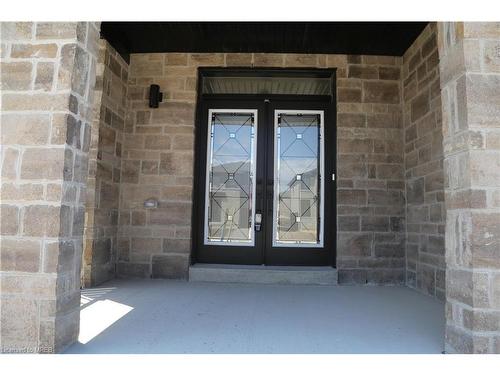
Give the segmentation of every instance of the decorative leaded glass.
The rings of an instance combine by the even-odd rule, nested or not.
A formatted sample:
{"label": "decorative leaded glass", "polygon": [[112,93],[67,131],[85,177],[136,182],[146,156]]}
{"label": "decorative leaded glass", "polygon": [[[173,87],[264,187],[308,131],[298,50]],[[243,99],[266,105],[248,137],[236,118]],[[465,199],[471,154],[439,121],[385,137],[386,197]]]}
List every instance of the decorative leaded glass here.
{"label": "decorative leaded glass", "polygon": [[322,245],[321,219],[322,209],[322,182],[321,178],[322,170],[322,113],[314,112],[277,111],[275,118],[275,178],[273,244],[279,246]]}
{"label": "decorative leaded glass", "polygon": [[253,228],[255,185],[254,187],[255,169],[256,127],[256,111],[220,110],[210,110],[207,158],[207,197],[205,235],[205,243],[252,245],[254,240],[254,232]]}

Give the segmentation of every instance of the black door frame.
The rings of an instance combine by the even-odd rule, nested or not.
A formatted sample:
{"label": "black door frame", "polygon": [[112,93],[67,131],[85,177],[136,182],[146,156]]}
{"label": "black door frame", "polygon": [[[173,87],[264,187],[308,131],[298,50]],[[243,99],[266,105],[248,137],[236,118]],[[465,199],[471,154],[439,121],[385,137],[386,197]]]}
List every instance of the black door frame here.
{"label": "black door frame", "polygon": [[[212,108],[226,108],[229,103],[238,103],[234,107],[259,109],[259,121],[270,121],[275,113],[269,109],[276,102],[283,104],[285,109],[300,101],[305,109],[312,107],[325,110],[325,123],[324,132],[325,156],[327,148],[333,147],[333,152],[328,152],[329,158],[325,157],[325,186],[324,220],[329,222],[329,228],[335,228],[333,235],[325,225],[323,250],[312,249],[313,260],[315,256],[318,261],[310,261],[305,265],[327,265],[336,267],[336,181],[331,178],[331,174],[336,172],[336,69],[270,68],[200,68],[198,70],[198,87],[195,122],[195,147],[193,191],[191,263],[206,262],[199,250],[210,246],[203,244],[204,222],[204,205],[206,160],[207,114],[207,104]],[[331,81],[331,95],[299,95],[225,94],[203,94],[203,77],[224,76],[237,76],[239,75],[266,77],[268,76],[305,77],[328,77]],[[278,265],[284,264],[277,252],[260,254],[260,259],[250,256],[248,246],[217,246],[217,252],[221,257],[211,257],[210,263],[255,264],[270,263]],[[288,252],[286,265],[304,265],[297,248],[282,247]],[[262,160],[272,160],[263,155],[273,148],[261,142],[257,142],[257,155],[261,155]],[[264,250],[270,233],[263,233],[255,238],[255,244]],[[267,180],[270,172],[268,166],[263,166],[268,175],[263,180]],[[263,132],[258,132],[258,138],[264,137]],[[268,220],[269,210],[263,214]],[[257,178],[257,186],[263,181]],[[256,210],[265,208],[257,205]],[[266,138],[271,142],[272,136]],[[266,187],[257,190],[264,191]]]}

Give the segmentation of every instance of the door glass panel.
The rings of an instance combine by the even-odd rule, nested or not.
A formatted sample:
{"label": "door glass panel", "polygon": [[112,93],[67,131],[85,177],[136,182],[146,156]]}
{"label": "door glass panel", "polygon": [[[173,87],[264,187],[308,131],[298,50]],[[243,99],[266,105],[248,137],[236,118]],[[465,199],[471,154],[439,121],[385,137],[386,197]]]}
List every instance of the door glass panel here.
{"label": "door glass panel", "polygon": [[321,247],[323,243],[323,226],[322,222],[323,204],[323,141],[322,137],[323,129],[323,111],[275,111],[274,178],[273,225],[273,246]]}
{"label": "door glass panel", "polygon": [[256,126],[257,111],[247,110],[209,110],[207,161],[207,171],[205,219],[205,244],[230,245],[244,245],[251,246],[254,242],[254,228],[253,224],[255,201]]}

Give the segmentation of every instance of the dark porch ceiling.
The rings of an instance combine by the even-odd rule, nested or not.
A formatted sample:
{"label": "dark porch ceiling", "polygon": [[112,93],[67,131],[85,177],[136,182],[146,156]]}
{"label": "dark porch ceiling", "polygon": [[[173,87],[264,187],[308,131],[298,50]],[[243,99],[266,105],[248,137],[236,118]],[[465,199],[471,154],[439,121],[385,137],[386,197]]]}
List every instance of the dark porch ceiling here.
{"label": "dark porch ceiling", "polygon": [[128,61],[130,53],[173,52],[248,52],[279,53],[315,53],[389,55],[402,56],[428,22],[102,22],[101,35]]}

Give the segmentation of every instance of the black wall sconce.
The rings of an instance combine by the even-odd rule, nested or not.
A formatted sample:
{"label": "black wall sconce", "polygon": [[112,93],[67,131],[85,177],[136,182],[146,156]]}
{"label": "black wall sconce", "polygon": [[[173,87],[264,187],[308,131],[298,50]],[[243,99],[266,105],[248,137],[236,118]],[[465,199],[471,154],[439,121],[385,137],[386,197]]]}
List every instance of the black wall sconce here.
{"label": "black wall sconce", "polygon": [[149,103],[149,107],[152,108],[157,108],[159,107],[159,103],[162,102],[163,98],[163,94],[164,93],[160,92],[160,88],[159,85],[153,84],[151,86],[150,84]]}

